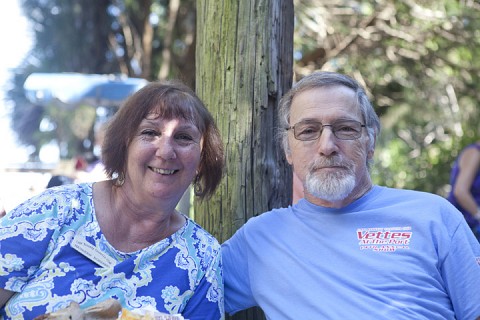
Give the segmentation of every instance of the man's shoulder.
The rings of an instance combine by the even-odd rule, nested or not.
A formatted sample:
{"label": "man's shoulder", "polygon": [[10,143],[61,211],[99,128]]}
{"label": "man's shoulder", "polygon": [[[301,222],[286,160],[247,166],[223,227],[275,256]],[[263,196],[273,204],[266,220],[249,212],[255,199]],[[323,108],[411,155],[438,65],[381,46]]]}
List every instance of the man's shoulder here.
{"label": "man's shoulder", "polygon": [[282,207],[273,209],[251,217],[247,221],[243,227],[250,228],[257,228],[266,225],[272,225],[276,224],[280,222],[289,215],[292,211],[292,206]]}
{"label": "man's shoulder", "polygon": [[408,199],[415,199],[422,200],[427,199],[443,201],[444,199],[440,196],[436,194],[420,190],[406,189],[394,188],[383,186],[375,186],[381,192],[377,193],[383,197],[398,197]]}
{"label": "man's shoulder", "polygon": [[430,217],[433,212],[443,213],[451,218],[456,211],[458,211],[447,199],[437,194],[423,191],[407,189],[398,189],[394,188],[380,187],[381,191],[377,195],[374,201],[369,201],[370,205],[381,207],[384,205],[388,205],[388,207],[407,208],[413,208],[419,211],[427,212]]}

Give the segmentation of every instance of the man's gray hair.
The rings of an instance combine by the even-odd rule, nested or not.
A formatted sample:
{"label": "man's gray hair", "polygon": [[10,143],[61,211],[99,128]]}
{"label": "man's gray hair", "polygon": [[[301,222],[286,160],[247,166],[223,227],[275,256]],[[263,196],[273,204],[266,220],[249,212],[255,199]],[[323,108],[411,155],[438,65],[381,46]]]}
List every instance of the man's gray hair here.
{"label": "man's gray hair", "polygon": [[359,107],[369,136],[370,144],[370,148],[374,147],[375,140],[381,129],[380,121],[363,87],[355,80],[348,76],[334,72],[318,71],[306,76],[296,83],[280,100],[278,114],[278,124],[279,122],[278,134],[283,148],[286,153],[290,152],[288,141],[288,132],[286,128],[290,127],[290,114],[292,101],[297,94],[312,89],[324,87],[340,86],[344,86],[351,89],[355,92],[357,99],[357,104]]}

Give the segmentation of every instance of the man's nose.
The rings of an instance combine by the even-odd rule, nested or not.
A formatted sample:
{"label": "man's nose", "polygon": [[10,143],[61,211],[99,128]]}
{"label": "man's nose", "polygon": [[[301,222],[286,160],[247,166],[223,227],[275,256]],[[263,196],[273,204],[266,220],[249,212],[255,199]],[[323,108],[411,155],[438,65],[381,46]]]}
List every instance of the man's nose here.
{"label": "man's nose", "polygon": [[324,125],[321,132],[320,136],[317,141],[318,148],[317,149],[321,155],[329,156],[336,152],[337,152],[337,139],[334,134],[330,125]]}

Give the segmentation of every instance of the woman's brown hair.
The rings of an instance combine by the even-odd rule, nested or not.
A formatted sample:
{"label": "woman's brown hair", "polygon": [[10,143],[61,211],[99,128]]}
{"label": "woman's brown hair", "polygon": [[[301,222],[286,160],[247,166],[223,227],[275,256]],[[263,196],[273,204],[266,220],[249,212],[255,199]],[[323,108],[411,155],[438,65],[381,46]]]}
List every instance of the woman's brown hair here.
{"label": "woman's brown hair", "polygon": [[126,168],[126,159],[129,146],[142,120],[146,118],[148,114],[155,113],[161,118],[168,119],[182,118],[193,123],[201,132],[203,139],[203,146],[198,174],[195,178],[195,195],[203,199],[212,195],[219,184],[223,175],[224,159],[224,149],[220,134],[212,116],[203,103],[189,87],[178,81],[173,80],[169,81],[158,81],[150,83],[128,98],[124,104],[109,122],[102,147],[102,160],[104,164],[106,173],[110,178],[124,175]]}

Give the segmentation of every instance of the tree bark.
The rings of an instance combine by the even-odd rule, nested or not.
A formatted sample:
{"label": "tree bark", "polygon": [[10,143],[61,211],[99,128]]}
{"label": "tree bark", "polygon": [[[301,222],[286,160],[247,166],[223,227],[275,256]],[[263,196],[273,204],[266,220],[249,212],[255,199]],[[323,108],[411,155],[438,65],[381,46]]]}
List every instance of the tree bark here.
{"label": "tree bark", "polygon": [[158,79],[165,79],[169,77],[170,71],[170,67],[172,59],[172,51],[173,33],[177,18],[180,4],[180,0],[170,0],[169,7],[169,11],[164,40],[164,47],[162,51],[162,61],[158,75]]}
{"label": "tree bark", "polygon": [[[291,203],[292,185],[291,170],[284,157],[280,144],[275,137],[277,125],[277,110],[279,99],[291,86],[293,75],[293,31],[294,13],[292,0],[197,0],[196,86],[196,91],[215,117],[224,141],[226,154],[226,172],[221,184],[215,195],[208,201],[194,203],[195,220],[210,232],[221,242],[226,240],[251,217],[277,207],[285,206]],[[258,310],[249,310],[233,317],[235,319],[259,319],[264,318]]]}

